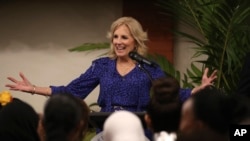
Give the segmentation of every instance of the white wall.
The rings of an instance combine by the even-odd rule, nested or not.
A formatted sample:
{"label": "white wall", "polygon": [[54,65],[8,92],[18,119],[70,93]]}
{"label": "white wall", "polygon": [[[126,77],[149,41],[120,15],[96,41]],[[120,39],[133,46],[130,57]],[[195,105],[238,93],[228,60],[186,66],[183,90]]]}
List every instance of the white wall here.
{"label": "white wall", "polygon": [[[191,62],[193,62],[199,60],[205,60],[207,56],[205,56],[205,55],[193,58],[195,51],[193,48],[197,46],[190,42],[189,39],[181,37],[175,37],[174,48],[174,64],[175,68],[181,72],[183,79],[183,73],[187,73],[187,69],[191,69]],[[179,30],[183,32],[188,33],[192,35],[201,40],[204,40],[203,36],[201,36],[199,32],[198,32],[186,25],[182,23],[179,23],[178,26],[178,30]],[[201,68],[203,64],[195,62],[194,64],[198,67]]]}
{"label": "white wall", "polygon": [[[77,0],[59,1],[36,1],[34,2],[22,0],[22,2],[0,2],[0,64],[1,68],[0,79],[0,91],[7,90],[6,86],[4,85],[11,82],[6,79],[7,76],[12,76],[19,79],[18,73],[22,71],[33,84],[41,86],[58,85],[65,85],[85,71],[90,65],[92,60],[96,58],[105,51],[97,51],[89,53],[79,52],[70,52],[67,50],[86,42],[107,42],[106,35],[111,23],[116,19],[121,16],[121,10],[122,4],[121,0],[111,0],[107,1],[97,0],[87,0],[81,1]],[[31,95],[27,93],[11,91],[12,95],[21,99],[29,103],[35,108],[37,112],[42,112],[43,106],[46,99],[45,97],[37,95]],[[89,104],[96,101],[98,95],[99,89],[97,88],[87,97],[86,102]]]}

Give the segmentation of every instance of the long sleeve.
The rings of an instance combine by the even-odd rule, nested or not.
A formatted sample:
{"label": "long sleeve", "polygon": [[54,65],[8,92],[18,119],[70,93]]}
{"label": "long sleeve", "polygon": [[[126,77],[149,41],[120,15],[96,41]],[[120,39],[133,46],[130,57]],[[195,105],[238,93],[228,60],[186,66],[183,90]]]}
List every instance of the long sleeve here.
{"label": "long sleeve", "polygon": [[98,64],[95,60],[90,67],[90,68],[87,69],[85,73],[82,74],[77,78],[72,81],[66,86],[50,86],[52,90],[52,94],[67,93],[73,94],[75,96],[79,97],[83,99],[99,84],[99,80],[100,76],[102,73],[101,71],[103,71],[100,67],[99,62]]}
{"label": "long sleeve", "polygon": [[187,100],[191,95],[191,93],[192,89],[188,88],[184,88],[186,89],[183,88],[181,89],[180,90],[179,96],[181,101],[182,102],[183,102]]}

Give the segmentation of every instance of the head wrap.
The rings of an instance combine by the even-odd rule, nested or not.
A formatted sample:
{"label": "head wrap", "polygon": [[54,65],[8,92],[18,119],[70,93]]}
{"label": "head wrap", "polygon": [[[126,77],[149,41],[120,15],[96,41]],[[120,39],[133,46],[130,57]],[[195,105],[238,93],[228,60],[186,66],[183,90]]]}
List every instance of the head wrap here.
{"label": "head wrap", "polygon": [[138,116],[131,112],[127,111],[117,111],[113,113],[105,120],[103,134],[104,141],[146,141],[147,139],[144,134],[144,132],[142,124]]}

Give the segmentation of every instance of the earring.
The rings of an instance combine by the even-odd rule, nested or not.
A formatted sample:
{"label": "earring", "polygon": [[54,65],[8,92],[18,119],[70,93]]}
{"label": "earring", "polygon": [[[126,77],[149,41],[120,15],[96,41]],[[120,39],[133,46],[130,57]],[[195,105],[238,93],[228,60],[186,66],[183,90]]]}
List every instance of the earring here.
{"label": "earring", "polygon": [[135,45],[134,51],[137,51],[138,47],[136,46]]}

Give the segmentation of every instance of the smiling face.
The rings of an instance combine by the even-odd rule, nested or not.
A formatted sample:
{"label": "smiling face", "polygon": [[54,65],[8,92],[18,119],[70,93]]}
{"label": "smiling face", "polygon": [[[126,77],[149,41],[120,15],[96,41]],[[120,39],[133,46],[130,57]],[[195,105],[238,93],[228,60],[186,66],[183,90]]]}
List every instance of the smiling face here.
{"label": "smiling face", "polygon": [[129,29],[126,25],[122,25],[118,27],[117,28],[114,32],[112,40],[113,48],[114,46],[114,51],[118,58],[119,57],[128,57],[129,52],[133,50],[134,50],[135,46],[135,41],[131,34],[130,30]]}
{"label": "smiling face", "polygon": [[135,19],[131,17],[121,17],[114,21],[111,26],[110,29],[107,34],[107,38],[111,41],[110,45],[110,49],[108,55],[108,57],[114,59],[118,57],[126,60],[129,58],[128,53],[131,51],[135,51],[139,54],[146,57],[148,48],[146,45],[146,41],[148,40],[147,33],[148,32],[144,32],[142,27],[140,23]]}

